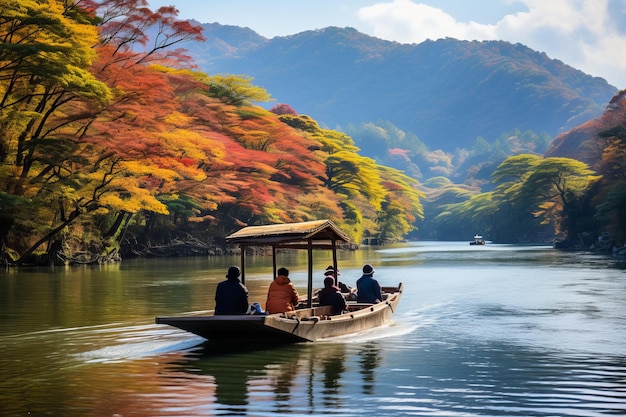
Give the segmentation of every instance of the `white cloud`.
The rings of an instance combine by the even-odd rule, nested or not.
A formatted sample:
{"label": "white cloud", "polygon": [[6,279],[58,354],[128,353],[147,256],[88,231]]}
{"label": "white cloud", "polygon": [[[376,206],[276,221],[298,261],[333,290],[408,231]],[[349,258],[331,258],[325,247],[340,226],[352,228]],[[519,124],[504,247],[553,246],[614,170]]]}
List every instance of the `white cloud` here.
{"label": "white cloud", "polygon": [[372,25],[376,37],[408,43],[419,43],[425,40],[449,37],[460,39],[476,39],[480,40],[491,39],[495,38],[494,25],[483,25],[473,22],[465,23],[459,22],[453,17],[442,10],[428,5],[415,3],[409,0],[396,0],[391,3],[380,3],[359,9],[358,16],[365,23]]}
{"label": "white cloud", "polygon": [[448,37],[466,40],[489,40],[500,39],[515,43],[519,42],[590,74],[603,77],[619,88],[626,88],[626,0],[511,0],[524,5],[527,10],[503,16],[496,24],[483,24],[472,21],[461,22],[441,9],[411,0],[395,0],[361,8],[357,17],[373,28],[374,35],[381,38],[408,43],[419,43],[427,39],[436,39]]}

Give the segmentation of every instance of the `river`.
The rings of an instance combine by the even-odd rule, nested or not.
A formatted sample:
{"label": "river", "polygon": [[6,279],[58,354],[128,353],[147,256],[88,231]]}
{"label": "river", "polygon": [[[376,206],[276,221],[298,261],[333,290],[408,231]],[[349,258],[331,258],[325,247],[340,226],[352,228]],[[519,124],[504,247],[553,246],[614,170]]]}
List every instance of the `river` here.
{"label": "river", "polygon": [[[237,264],[237,257],[127,260],[118,265],[40,269],[22,268],[0,272],[0,416],[94,416],[129,417],[324,415],[331,416],[529,416],[626,416],[626,268],[624,261],[600,254],[557,251],[549,247],[501,245],[470,246],[467,242],[422,242],[339,253],[340,280],[353,285],[364,263],[373,263],[376,277],[383,286],[404,282],[405,290],[392,326],[366,334],[320,343],[278,347],[238,346],[217,349],[199,337],[154,322],[155,316],[212,310],[215,287],[231,264]],[[246,283],[252,300],[263,304],[271,276],[271,260],[259,255],[250,259]],[[290,267],[292,280],[303,294],[306,286],[306,254],[282,254],[278,265]],[[320,285],[324,268],[331,262],[326,254],[315,254],[315,266]]]}

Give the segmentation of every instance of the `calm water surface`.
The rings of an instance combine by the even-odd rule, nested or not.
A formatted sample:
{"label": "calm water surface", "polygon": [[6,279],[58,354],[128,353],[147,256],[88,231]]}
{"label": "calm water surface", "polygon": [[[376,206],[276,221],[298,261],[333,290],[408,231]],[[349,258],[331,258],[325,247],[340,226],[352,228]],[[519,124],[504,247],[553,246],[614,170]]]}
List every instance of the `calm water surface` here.
{"label": "calm water surface", "polygon": [[[215,287],[237,258],[134,260],[115,266],[1,271],[0,278],[0,416],[273,416],[278,415],[397,416],[626,416],[626,268],[623,261],[600,255],[558,252],[546,247],[491,245],[475,248],[466,243],[423,243],[379,249],[371,248],[340,255],[341,280],[353,285],[364,263],[372,262],[381,285],[405,283],[405,291],[392,326],[371,333],[329,342],[263,349],[259,346],[230,346],[217,348],[195,336],[154,322],[155,316],[212,310]],[[252,259],[247,280],[251,301],[264,302],[271,275],[271,260],[261,257]],[[304,294],[306,283],[306,255],[281,255],[280,264],[291,268],[294,283]],[[331,259],[321,253],[315,255],[319,279]]]}

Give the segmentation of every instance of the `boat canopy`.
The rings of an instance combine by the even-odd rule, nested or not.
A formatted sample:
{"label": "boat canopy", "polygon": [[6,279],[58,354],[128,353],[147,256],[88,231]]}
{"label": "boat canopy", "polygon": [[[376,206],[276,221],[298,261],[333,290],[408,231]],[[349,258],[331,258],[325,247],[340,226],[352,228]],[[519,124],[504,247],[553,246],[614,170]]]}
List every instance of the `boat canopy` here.
{"label": "boat canopy", "polygon": [[323,249],[332,249],[336,242],[342,242],[347,243],[350,241],[349,237],[345,234],[329,219],[296,223],[263,225],[261,226],[251,226],[245,227],[234,233],[226,237],[227,243],[243,245],[244,246],[269,246],[300,249],[308,249],[310,243],[314,248]]}
{"label": "boat canopy", "polygon": [[241,279],[245,285],[245,254],[247,246],[272,246],[273,269],[274,277],[277,273],[276,254],[276,248],[306,249],[308,253],[308,277],[307,300],[308,307],[311,307],[313,280],[313,249],[321,249],[332,250],[333,266],[337,270],[337,257],[336,253],[337,243],[350,243],[349,237],[344,233],[331,220],[318,220],[307,222],[253,226],[245,227],[226,237],[226,243],[235,244],[241,246]]}

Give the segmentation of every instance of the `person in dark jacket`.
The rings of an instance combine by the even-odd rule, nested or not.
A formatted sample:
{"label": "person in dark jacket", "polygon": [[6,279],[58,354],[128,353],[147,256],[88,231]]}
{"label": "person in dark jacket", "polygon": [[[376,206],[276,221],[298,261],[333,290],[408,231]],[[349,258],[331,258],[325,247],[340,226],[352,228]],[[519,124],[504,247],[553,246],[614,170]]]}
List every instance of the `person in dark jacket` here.
{"label": "person in dark jacket", "polygon": [[246,314],[249,308],[248,301],[248,289],[240,282],[239,278],[241,274],[239,267],[233,266],[228,269],[226,279],[218,284],[215,297],[216,305],[214,315],[233,315]]}
{"label": "person in dark jacket", "polygon": [[319,305],[324,306],[328,305],[332,306],[332,311],[331,315],[337,315],[343,313],[347,308],[345,299],[341,292],[340,288],[334,285],[334,278],[327,276],[324,280],[324,288],[318,292]]}
{"label": "person in dark jacket", "polygon": [[363,276],[357,280],[357,301],[360,303],[378,303],[382,301],[383,297],[382,298],[381,288],[377,280],[373,279],[374,269],[371,265],[367,264],[363,267]]}
{"label": "person in dark jacket", "polygon": [[341,275],[339,271],[335,269],[331,264],[326,269],[324,273],[325,276],[329,276],[335,278],[338,284],[336,284],[345,298],[352,301],[356,300],[356,288],[352,288],[339,280],[339,275]]}

